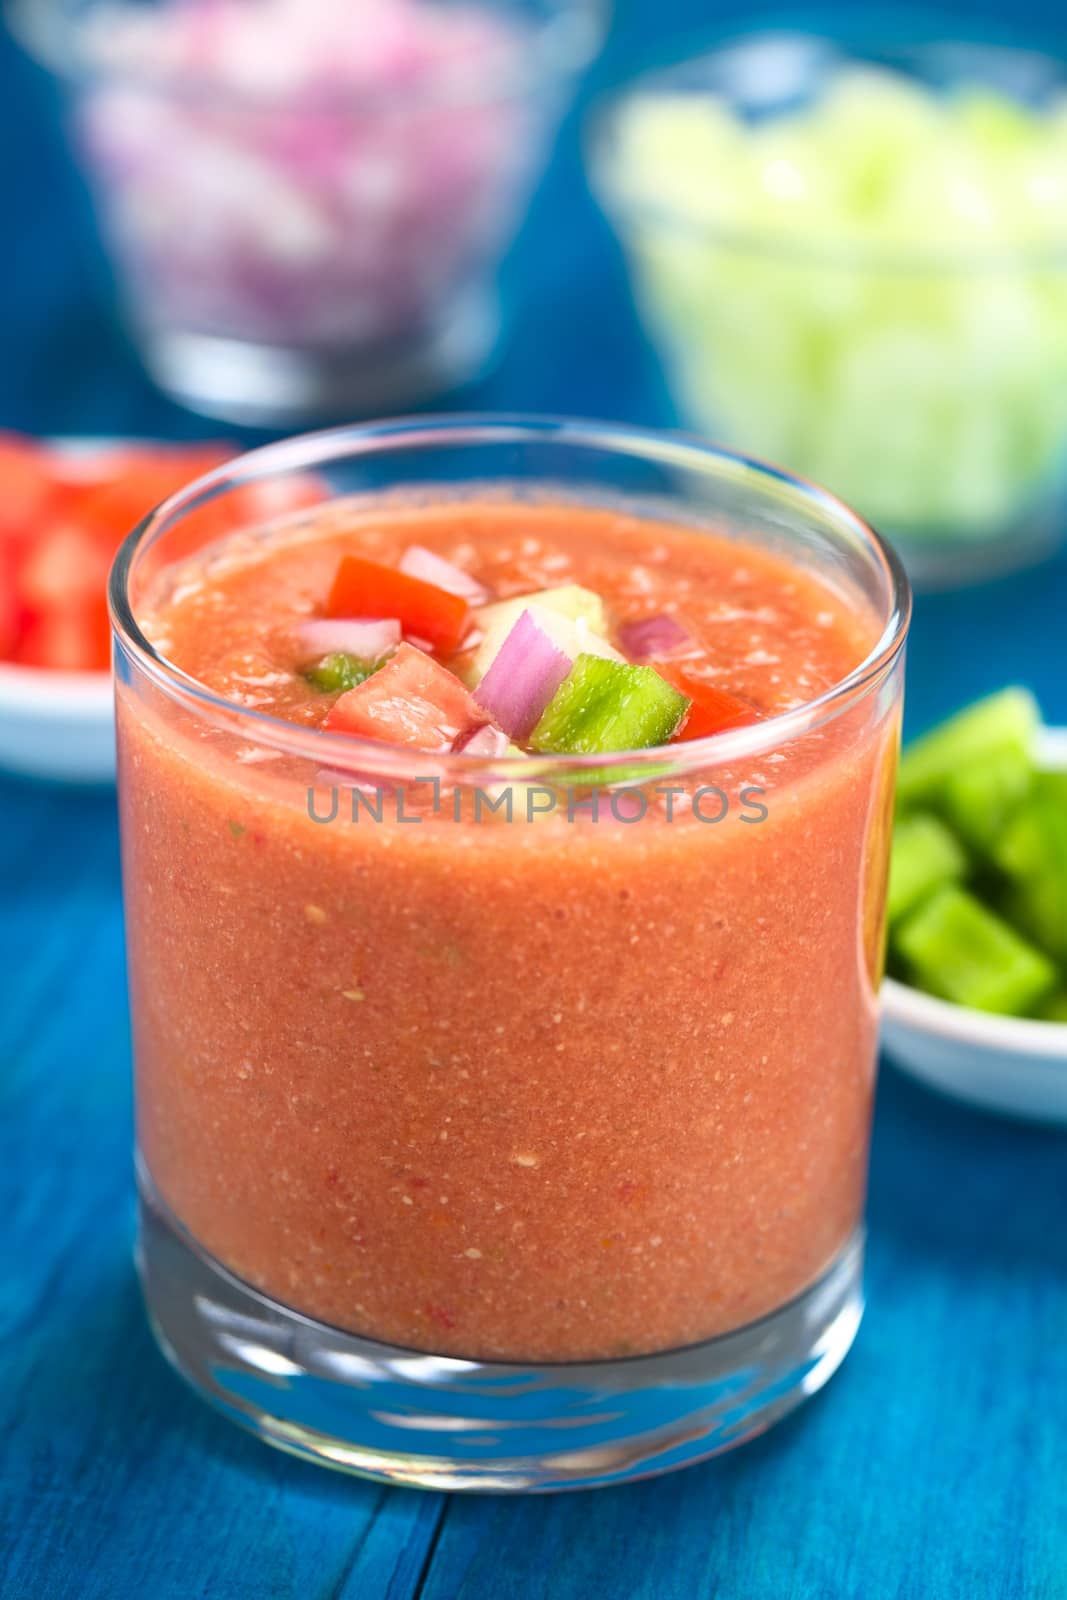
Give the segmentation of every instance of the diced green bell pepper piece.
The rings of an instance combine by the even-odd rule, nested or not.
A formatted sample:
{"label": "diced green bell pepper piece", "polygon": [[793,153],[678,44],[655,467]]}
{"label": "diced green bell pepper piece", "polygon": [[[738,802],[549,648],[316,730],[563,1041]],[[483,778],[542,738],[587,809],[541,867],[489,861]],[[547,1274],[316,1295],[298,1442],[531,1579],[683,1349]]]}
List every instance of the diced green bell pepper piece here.
{"label": "diced green bell pepper piece", "polygon": [[1034,784],[1034,796],[1054,804],[1067,813],[1067,770],[1046,771],[1042,770],[1035,775]]}
{"label": "diced green bell pepper piece", "polygon": [[994,861],[1013,882],[1009,899],[1012,915],[1024,932],[1057,960],[1067,962],[1067,809],[1039,793],[1020,809],[994,847]]}
{"label": "diced green bell pepper piece", "polygon": [[1001,749],[992,751],[984,758],[964,765],[946,781],[943,799],[944,814],[962,840],[979,856],[986,856],[1000,837],[1009,819],[1031,789],[1034,775],[1030,756],[1018,747],[1006,746]]}
{"label": "diced green bell pepper piece", "polygon": [[943,886],[893,932],[897,950],[904,959],[913,982],[923,990],[961,1005],[1005,1015],[1025,1015],[1057,987],[1058,972],[1046,956],[1016,933],[1013,928],[956,885]]}
{"label": "diced green bell pepper piece", "polygon": [[337,692],[350,690],[363,682],[373,674],[381,664],[380,660],[368,661],[349,654],[337,652],[329,655],[305,672],[305,676],[312,685],[323,692]]}
{"label": "diced green bell pepper piece", "polygon": [[922,812],[896,820],[893,832],[887,911],[889,922],[894,924],[913,910],[929,895],[944,884],[959,880],[965,875],[967,863],[965,853],[950,830],[933,814]]}
{"label": "diced green bell pepper piece", "polygon": [[1052,1022],[1067,1023],[1067,988],[1061,988],[1039,1004],[1035,1014],[1039,1019]]}
{"label": "diced green bell pepper piece", "polygon": [[897,783],[897,799],[900,806],[931,805],[940,810],[948,783],[966,766],[983,763],[1007,751],[1019,755],[1032,767],[1035,736],[1039,720],[1038,708],[1030,692],[1020,688],[1009,688],[975,703],[911,744],[901,757]]}
{"label": "diced green bell pepper piece", "polygon": [[582,653],[553,697],[530,736],[531,748],[540,753],[597,754],[652,747],[668,742],[680,723],[691,702],[670,685],[651,667],[624,664]]}

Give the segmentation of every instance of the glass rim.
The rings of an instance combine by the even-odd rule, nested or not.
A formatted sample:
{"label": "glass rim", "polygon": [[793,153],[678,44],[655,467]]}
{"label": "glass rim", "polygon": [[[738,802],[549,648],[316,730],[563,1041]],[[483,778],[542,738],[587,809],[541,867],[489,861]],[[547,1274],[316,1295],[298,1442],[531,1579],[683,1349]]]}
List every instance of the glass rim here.
{"label": "glass rim", "polygon": [[[711,245],[785,266],[812,267],[850,272],[869,271],[904,277],[941,276],[967,278],[1067,269],[1067,229],[1047,239],[1011,245],[974,242],[919,247],[812,229],[789,232],[736,225],[726,214],[695,217],[662,198],[628,195],[615,178],[615,164],[608,146],[618,120],[628,105],[664,96],[699,92],[676,87],[693,68],[727,61],[732,53],[767,42],[787,41],[825,50],[844,63],[876,68],[895,65],[904,70],[926,58],[953,54],[1044,63],[1067,95],[1067,68],[1049,49],[964,37],[920,39],[901,44],[879,44],[876,37],[864,48],[858,36],[768,25],[722,36],[694,55],[637,72],[602,93],[587,118],[587,162],[606,211],[625,225],[667,227]],[[728,99],[725,83],[717,92]],[[717,93],[709,84],[704,93]]]}
{"label": "glass rim", "polygon": [[[568,78],[582,71],[596,55],[606,32],[610,0],[544,0],[545,14],[532,17],[534,48],[523,52],[521,62],[509,73],[486,70],[501,57],[499,48],[462,68],[447,73],[444,85],[436,90],[421,86],[356,89],[316,89],[313,104],[296,98],[290,91],[259,90],[200,79],[184,70],[162,67],[154,70],[100,62],[86,46],[84,20],[71,0],[3,0],[2,12],[16,41],[35,61],[69,84],[80,86],[97,82],[171,94],[185,102],[211,105],[217,103],[289,115],[358,114],[377,108],[393,113],[403,106],[480,104],[534,92],[542,82]],[[481,0],[487,12],[513,12],[512,0]]]}
{"label": "glass rim", "polygon": [[[438,780],[455,784],[559,780],[569,774],[620,772],[619,782],[634,785],[654,777],[677,776],[761,755],[818,730],[870,694],[891,672],[903,649],[911,613],[911,589],[898,555],[872,528],[833,494],[755,457],[714,445],[692,434],[556,416],[458,413],[342,425],[296,436],[250,450],[184,486],[143,518],[120,545],[108,580],[108,603],[116,645],[151,682],[204,720],[231,733],[241,730],[251,739],[334,773],[336,783],[364,781],[368,774],[410,782]],[[138,624],[128,597],[138,555],[185,514],[223,492],[280,474],[311,470],[363,455],[399,452],[418,444],[456,447],[534,440],[685,467],[728,480],[752,476],[757,482],[784,486],[796,505],[806,505],[858,538],[868,563],[881,572],[887,591],[886,615],[878,638],[855,668],[811,700],[751,724],[678,743],[618,752],[492,758],[460,752],[422,752],[352,735],[302,725],[218,695],[155,649]]]}

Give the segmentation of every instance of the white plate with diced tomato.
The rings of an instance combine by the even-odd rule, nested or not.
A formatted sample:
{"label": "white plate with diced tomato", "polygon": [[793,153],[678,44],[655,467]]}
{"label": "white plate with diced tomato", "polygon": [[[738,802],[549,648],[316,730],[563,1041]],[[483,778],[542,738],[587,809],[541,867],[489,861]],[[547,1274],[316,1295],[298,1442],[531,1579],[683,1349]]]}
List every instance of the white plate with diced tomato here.
{"label": "white plate with diced tomato", "polygon": [[108,781],[114,772],[110,639],[106,594],[108,572],[121,540],[155,504],[197,476],[222,462],[231,452],[217,444],[170,445],[146,441],[78,438],[43,441],[13,434],[0,435],[0,768],[25,775],[78,782]]}

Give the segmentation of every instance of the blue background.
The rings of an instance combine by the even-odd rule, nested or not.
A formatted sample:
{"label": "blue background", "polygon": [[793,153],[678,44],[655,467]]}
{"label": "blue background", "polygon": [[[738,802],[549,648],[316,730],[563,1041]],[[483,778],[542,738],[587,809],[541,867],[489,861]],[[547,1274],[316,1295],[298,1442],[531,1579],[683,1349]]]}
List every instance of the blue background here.
{"label": "blue background", "polygon": [[[0,1070],[0,1594],[32,1600],[299,1597],[303,1600],[571,1600],[712,1600],[1067,1598],[1067,1135],[986,1118],[929,1095],[887,1070],[880,1090],[870,1186],[869,1314],[854,1351],[826,1393],[745,1451],[671,1478],[582,1497],[471,1500],[381,1489],[326,1474],[266,1449],[214,1417],[163,1365],[144,1324],[130,1262],[131,1200],[128,1044],[113,796],[0,780],[0,967],[5,983]],[[0,371],[0,424],[40,431],[218,435],[153,392],[115,320],[112,290],[81,185],[68,162],[52,87],[0,37],[0,305],[5,322]],[[581,182],[576,114],[506,272],[515,317],[496,373],[454,401],[463,407],[556,410],[655,423],[671,421],[670,405],[632,313],[618,255]],[[1067,563],[1062,559],[1016,579],[919,603],[910,658],[908,718],[913,729],[1008,678],[1033,685],[1050,720],[1067,722]],[[695,0],[624,0],[606,57],[589,92],[652,51],[667,52],[725,9]],[[969,24],[996,15],[992,4],[957,11]],[[1035,27],[1055,13],[1029,7]]]}

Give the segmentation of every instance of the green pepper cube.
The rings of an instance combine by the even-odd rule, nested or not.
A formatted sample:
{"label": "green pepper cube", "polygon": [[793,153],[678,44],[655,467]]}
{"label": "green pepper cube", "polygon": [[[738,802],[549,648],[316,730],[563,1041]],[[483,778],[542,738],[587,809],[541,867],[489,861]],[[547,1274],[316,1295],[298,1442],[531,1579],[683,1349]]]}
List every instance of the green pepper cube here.
{"label": "green pepper cube", "polygon": [[676,731],[691,702],[650,667],[629,665],[582,653],[555,694],[531,734],[531,748],[540,753],[596,754],[646,748],[666,743]]}
{"label": "green pepper cube", "polygon": [[1038,707],[1029,692],[1020,688],[1009,688],[975,703],[911,744],[900,759],[896,795],[901,806],[928,805],[940,809],[949,781],[966,766],[979,765],[1007,751],[1019,755],[1032,767],[1035,737],[1039,721]]}
{"label": "green pepper cube", "polygon": [[915,984],[928,992],[958,1004],[989,1012],[1024,1016],[1057,987],[1058,971],[1045,955],[1021,937],[1014,929],[961,888],[951,884],[938,890],[893,932],[896,946]]}
{"label": "green pepper cube", "polygon": [[894,825],[887,904],[888,919],[892,925],[911,912],[930,894],[947,883],[960,880],[965,874],[967,865],[965,853],[951,831],[931,813],[920,812],[898,819]]}
{"label": "green pepper cube", "polygon": [[1025,933],[1056,959],[1067,962],[1067,808],[1039,793],[1021,808],[994,847],[994,860],[1011,881],[1010,902],[1013,917]]}
{"label": "green pepper cube", "polygon": [[979,856],[988,856],[1012,815],[1031,789],[1034,775],[1030,756],[1018,747],[1006,746],[1001,750],[991,751],[986,758],[963,766],[946,781],[942,807],[947,819],[963,841]]}
{"label": "green pepper cube", "polygon": [[372,675],[381,663],[377,660],[368,661],[349,654],[336,652],[327,656],[305,673],[307,680],[320,691],[329,693],[346,691],[356,687]]}
{"label": "green pepper cube", "polygon": [[1036,774],[1034,781],[1034,792],[1036,797],[1053,804],[1067,813],[1067,770],[1041,771]]}
{"label": "green pepper cube", "polygon": [[1061,988],[1041,1002],[1036,1009],[1035,1015],[1041,1020],[1062,1023],[1067,1023],[1067,988]]}

